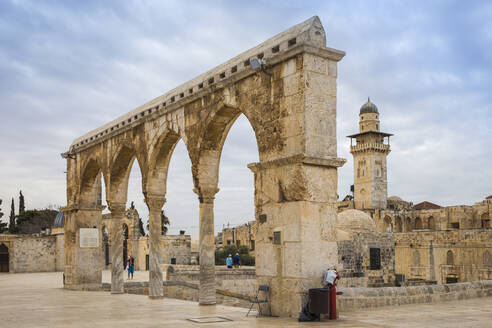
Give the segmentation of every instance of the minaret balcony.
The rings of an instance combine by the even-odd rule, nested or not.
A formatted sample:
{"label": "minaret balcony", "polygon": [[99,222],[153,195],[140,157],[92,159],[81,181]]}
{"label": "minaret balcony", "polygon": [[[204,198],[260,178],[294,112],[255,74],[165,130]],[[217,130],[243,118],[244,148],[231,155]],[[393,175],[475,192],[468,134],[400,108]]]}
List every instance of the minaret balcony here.
{"label": "minaret balcony", "polygon": [[389,144],[377,143],[358,143],[360,144],[352,145],[350,148],[350,152],[352,153],[356,152],[369,151],[386,152],[390,152],[390,146]]}

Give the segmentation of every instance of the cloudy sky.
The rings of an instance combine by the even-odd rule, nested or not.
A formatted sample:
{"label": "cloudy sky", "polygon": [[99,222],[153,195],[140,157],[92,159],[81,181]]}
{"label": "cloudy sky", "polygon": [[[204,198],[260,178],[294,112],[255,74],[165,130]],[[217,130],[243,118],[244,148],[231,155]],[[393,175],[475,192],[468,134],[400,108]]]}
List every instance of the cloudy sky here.
{"label": "cloudy sky", "polygon": [[[349,161],[339,172],[339,195],[346,195],[353,180],[352,158],[348,150],[349,140],[344,136],[358,131],[358,110],[369,95],[379,109],[383,131],[395,134],[388,160],[389,193],[414,202],[426,200],[442,205],[472,204],[492,193],[492,1],[287,1],[79,1],[1,0],[0,5],[0,193],[6,220],[10,210],[10,200],[21,188],[26,197],[27,208],[42,208],[52,204],[65,205],[65,161],[58,155],[67,149],[72,140],[221,63],[278,33],[314,15],[319,16],[325,28],[328,46],[346,51],[346,57],[339,63],[338,94],[338,154]],[[240,224],[253,219],[253,180],[245,164],[257,161],[258,156],[253,132],[245,118],[241,117],[232,128],[225,145],[220,172],[220,191],[216,198],[216,230],[227,224]],[[195,235],[198,230],[198,201],[192,190],[190,163],[181,142],[174,153],[169,173],[166,211],[171,220],[171,234],[183,229]],[[134,165],[129,188],[129,201],[133,200],[145,220],[148,214],[142,199],[139,169]]]}

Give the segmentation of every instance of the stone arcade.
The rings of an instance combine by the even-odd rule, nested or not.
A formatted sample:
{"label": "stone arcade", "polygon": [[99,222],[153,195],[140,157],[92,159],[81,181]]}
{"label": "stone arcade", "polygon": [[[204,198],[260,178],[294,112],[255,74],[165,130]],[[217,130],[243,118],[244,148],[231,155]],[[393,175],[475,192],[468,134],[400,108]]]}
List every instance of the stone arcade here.
{"label": "stone arcade", "polygon": [[[105,182],[107,202],[111,211],[112,269],[111,293],[123,293],[122,237],[121,224],[125,211],[129,173],[134,160],[138,161],[142,176],[142,189],[150,214],[150,270],[149,297],[156,298],[163,296],[161,264],[160,212],[165,202],[167,170],[173,150],[179,139],[184,141],[191,159],[194,190],[198,197],[200,234],[200,275],[199,304],[216,304],[214,253],[214,198],[218,190],[218,172],[222,147],[231,126],[239,115],[245,114],[255,132],[260,161],[249,165],[255,180],[255,218],[259,224],[256,237],[256,269],[258,283],[271,285],[272,314],[284,316],[296,316],[301,308],[303,294],[309,287],[318,287],[323,270],[337,263],[337,245],[334,235],[337,207],[337,169],[346,161],[337,157],[336,128],[336,92],[337,62],[343,58],[344,52],[327,48],[324,29],[317,16],[299,24],[117,119],[75,140],[63,156],[67,161],[67,205],[63,210],[65,214],[65,287],[71,289],[101,289],[101,273],[103,262],[101,247],[80,247],[80,232],[82,228],[95,228],[101,233],[101,175]],[[250,59],[262,59],[266,64],[259,70],[250,69]]]}

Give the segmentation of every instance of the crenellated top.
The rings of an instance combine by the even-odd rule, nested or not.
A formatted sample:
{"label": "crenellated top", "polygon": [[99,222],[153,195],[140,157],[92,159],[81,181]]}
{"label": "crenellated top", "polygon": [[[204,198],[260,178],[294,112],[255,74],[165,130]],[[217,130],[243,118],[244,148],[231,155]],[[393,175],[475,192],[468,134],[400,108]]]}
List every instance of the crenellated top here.
{"label": "crenellated top", "polygon": [[[68,152],[72,153],[81,148],[86,148],[89,144],[98,143],[107,135],[126,128],[156,112],[164,113],[171,112],[177,108],[173,104],[185,98],[193,96],[209,87],[213,86],[224,80],[247,70],[251,70],[250,65],[250,60],[256,58],[268,61],[300,45],[307,45],[319,48],[326,48],[326,36],[321,22],[316,15],[308,20],[292,27],[226,62],[162,95],[102,126],[74,140]],[[329,49],[333,54],[333,59],[338,61],[344,56],[344,52],[333,49]]]}

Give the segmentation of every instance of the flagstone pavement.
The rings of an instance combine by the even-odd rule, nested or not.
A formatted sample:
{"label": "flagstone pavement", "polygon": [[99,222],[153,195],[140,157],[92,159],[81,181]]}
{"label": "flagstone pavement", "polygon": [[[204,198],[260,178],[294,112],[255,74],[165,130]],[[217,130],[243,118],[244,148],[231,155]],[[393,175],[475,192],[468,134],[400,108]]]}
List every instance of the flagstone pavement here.
{"label": "flagstone pavement", "polygon": [[[395,307],[387,307],[341,314],[341,320],[309,323],[299,323],[294,319],[245,317],[246,309],[218,305],[214,306],[200,306],[196,303],[173,299],[150,300],[147,296],[126,294],[112,295],[108,292],[82,292],[63,290],[62,285],[62,273],[46,273],[12,274],[0,274],[0,327],[143,327],[301,327],[441,327],[445,328],[460,327],[479,327],[488,328],[492,327],[492,297],[473,299],[456,302],[447,302],[436,304],[424,304]],[[206,321],[227,320],[222,322],[198,323],[190,320]],[[139,280],[146,278],[146,273],[137,273]],[[108,273],[102,275],[107,279]]]}

